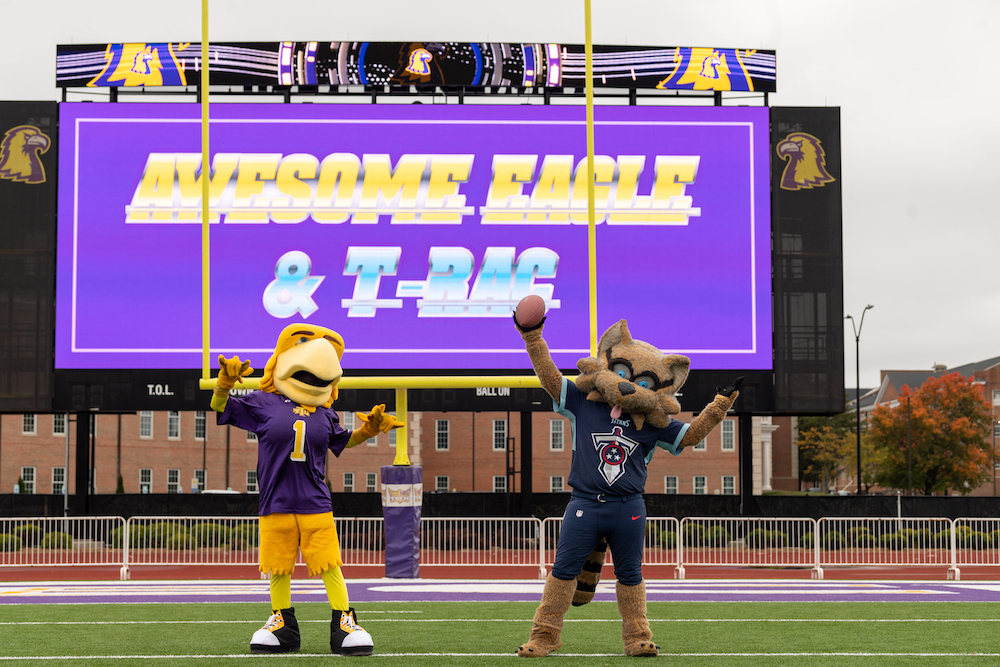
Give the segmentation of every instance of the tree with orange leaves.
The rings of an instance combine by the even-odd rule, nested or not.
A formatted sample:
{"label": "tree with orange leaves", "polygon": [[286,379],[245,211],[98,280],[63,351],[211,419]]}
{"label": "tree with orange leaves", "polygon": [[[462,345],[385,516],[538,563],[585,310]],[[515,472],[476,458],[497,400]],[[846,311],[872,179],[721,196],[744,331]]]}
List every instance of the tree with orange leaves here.
{"label": "tree with orange leaves", "polygon": [[883,487],[906,489],[908,485],[907,449],[911,448],[912,486],[927,495],[955,490],[964,495],[991,479],[997,457],[988,438],[992,420],[990,406],[983,397],[979,387],[956,372],[943,376],[929,378],[915,391],[904,385],[897,405],[891,408],[885,405],[877,406],[870,420],[867,436],[874,447],[878,461],[877,483]]}

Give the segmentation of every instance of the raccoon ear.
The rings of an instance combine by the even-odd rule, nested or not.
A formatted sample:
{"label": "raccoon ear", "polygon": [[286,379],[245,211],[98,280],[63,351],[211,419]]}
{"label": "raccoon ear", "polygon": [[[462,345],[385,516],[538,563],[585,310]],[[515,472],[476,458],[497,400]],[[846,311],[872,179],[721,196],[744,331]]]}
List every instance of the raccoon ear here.
{"label": "raccoon ear", "polygon": [[690,368],[690,359],[686,356],[674,354],[669,354],[664,356],[664,362],[668,368],[674,379],[674,383],[671,386],[672,393],[676,393],[686,381]]}
{"label": "raccoon ear", "polygon": [[632,342],[632,338],[628,330],[626,320],[622,319],[607,329],[603,334],[600,340],[598,348],[599,356],[616,345],[621,344],[627,344]]}

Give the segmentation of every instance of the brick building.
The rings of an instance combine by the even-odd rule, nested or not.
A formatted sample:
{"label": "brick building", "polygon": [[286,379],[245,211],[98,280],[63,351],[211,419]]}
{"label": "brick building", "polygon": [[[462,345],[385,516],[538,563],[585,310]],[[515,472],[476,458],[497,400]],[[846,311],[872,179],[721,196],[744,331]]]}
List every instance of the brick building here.
{"label": "brick building", "polygon": [[[97,494],[115,493],[120,471],[124,493],[190,493],[193,485],[210,490],[256,491],[256,436],[232,426],[217,426],[213,411],[202,412],[150,412],[92,415],[94,490]],[[411,463],[423,466],[424,492],[520,492],[519,475],[508,476],[508,469],[520,470],[521,412],[409,412],[408,446]],[[0,492],[10,493],[20,478],[27,493],[61,493],[67,480],[70,493],[75,493],[75,415],[47,414],[30,415],[0,414]],[[700,444],[676,457],[660,450],[650,462],[647,493],[730,494],[739,493],[739,435],[736,417],[729,417]],[[753,418],[754,492],[799,488],[790,425],[787,419]],[[555,413],[532,413],[532,484],[534,493],[566,490],[571,457],[570,422]],[[328,483],[333,491],[374,492],[380,490],[380,468],[395,460],[395,434],[382,434],[336,457],[328,455]],[[346,427],[353,428],[354,414],[341,414]],[[686,412],[677,418],[688,422],[693,416]]]}

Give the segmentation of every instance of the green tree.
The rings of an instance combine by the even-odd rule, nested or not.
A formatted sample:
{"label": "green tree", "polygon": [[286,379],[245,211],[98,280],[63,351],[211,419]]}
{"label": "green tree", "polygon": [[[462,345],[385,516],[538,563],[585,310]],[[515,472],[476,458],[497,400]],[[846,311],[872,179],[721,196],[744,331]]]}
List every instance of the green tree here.
{"label": "green tree", "polygon": [[879,406],[874,410],[869,424],[868,435],[878,458],[877,483],[885,487],[905,489],[908,483],[907,450],[910,442],[913,486],[927,495],[955,490],[965,495],[992,478],[996,455],[987,439],[992,420],[990,406],[983,397],[979,387],[957,373],[929,379],[915,391],[904,385],[896,407]]}
{"label": "green tree", "polygon": [[829,417],[819,416],[801,417],[798,421],[798,435],[797,442],[800,458],[800,480],[816,482],[824,490],[828,489],[831,479],[835,479],[847,464],[847,457],[851,455],[842,439],[854,433],[854,420],[853,413],[843,413]]}

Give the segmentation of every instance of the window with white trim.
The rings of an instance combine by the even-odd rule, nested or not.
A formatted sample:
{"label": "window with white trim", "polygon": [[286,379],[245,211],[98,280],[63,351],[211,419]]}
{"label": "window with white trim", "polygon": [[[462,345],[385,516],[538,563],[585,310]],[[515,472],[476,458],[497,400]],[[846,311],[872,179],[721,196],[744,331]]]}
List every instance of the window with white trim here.
{"label": "window with white trim", "polygon": [[180,412],[176,411],[168,411],[168,430],[167,434],[168,440],[175,440],[180,438]]}
{"label": "window with white trim", "polygon": [[246,470],[246,493],[259,493],[258,485],[257,470]]}
{"label": "window with white trim", "polygon": [[493,489],[495,493],[507,493],[507,476],[493,476]]}
{"label": "window with white trim", "polygon": [[561,492],[565,491],[564,484],[564,476],[550,476],[550,492],[554,493]]}
{"label": "window with white trim", "polygon": [[342,414],[342,424],[345,430],[352,432],[356,426],[354,426],[355,420],[355,413],[352,411],[347,411]]}
{"label": "window with white trim", "polygon": [[[395,447],[397,444],[397,429],[394,428],[389,431],[388,436],[388,443],[390,447]],[[392,417],[395,417],[394,413]],[[399,428],[404,428],[403,426]]]}
{"label": "window with white trim", "polygon": [[694,495],[705,495],[707,492],[707,478],[704,476],[694,476]]}
{"label": "window with white trim", "polygon": [[436,420],[436,425],[435,429],[436,437],[436,450],[449,450],[450,444],[450,424],[449,420]]}
{"label": "window with white trim", "polygon": [[722,476],[722,495],[735,495],[735,476]]}
{"label": "window with white trim", "polygon": [[65,436],[67,432],[66,429],[66,419],[67,415],[64,413],[53,414],[53,419],[52,436]]}
{"label": "window with white trim", "polygon": [[721,424],[721,449],[724,451],[731,451],[735,450],[735,421],[730,419],[724,419]]}
{"label": "window with white trim", "polygon": [[564,448],[564,422],[560,419],[551,419],[549,423],[550,441],[550,450],[555,451],[562,451]]}
{"label": "window with white trim", "polygon": [[435,491],[440,492],[445,492],[449,491],[449,487],[450,481],[449,476],[435,476]]}
{"label": "window with white trim", "polygon": [[35,466],[23,466],[21,469],[21,474],[20,476],[23,483],[23,492],[27,494],[35,494]]}
{"label": "window with white trim", "polygon": [[370,493],[374,493],[378,491],[378,477],[376,473],[370,472],[366,474],[366,492]]}
{"label": "window with white trim", "polygon": [[202,469],[195,469],[194,472],[194,479],[197,480],[197,484],[198,492],[204,491],[207,487],[207,479],[206,470]]}
{"label": "window with white trim", "polygon": [[696,444],[692,449],[700,451],[707,451],[707,440],[708,439],[704,438]]}
{"label": "window with white trim", "polygon": [[206,425],[207,423],[205,411],[196,411],[194,417],[194,438],[197,440],[205,440],[206,436]]}
{"label": "window with white trim", "polygon": [[22,414],[22,435],[36,435],[36,414]]}
{"label": "window with white trim", "polygon": [[251,431],[246,431],[246,441],[249,442],[256,442],[258,441],[258,437],[256,433]]}
{"label": "window with white trim", "polygon": [[66,471],[65,467],[54,467],[52,470],[52,494],[62,495],[66,490],[65,486],[66,476]]}
{"label": "window with white trim", "polygon": [[152,492],[152,468],[141,468],[139,472],[140,472],[139,488],[141,493],[145,493],[147,494]]}
{"label": "window with white trim", "polygon": [[140,411],[139,415],[140,417],[140,424],[139,435],[141,439],[151,439],[153,436],[153,411]]}
{"label": "window with white trim", "polygon": [[500,419],[493,419],[493,451],[506,451],[507,447],[507,424],[506,420]]}
{"label": "window with white trim", "polygon": [[995,421],[994,424],[994,437],[999,438],[1000,438],[1000,421]]}
{"label": "window with white trim", "polygon": [[180,478],[180,469],[168,469],[167,474],[167,494],[174,494],[181,493]]}
{"label": "window with white trim", "polygon": [[664,493],[673,495],[678,493],[678,476],[664,476]]}
{"label": "window with white trim", "polygon": [[343,491],[346,493],[350,493],[354,491],[354,472],[344,472],[343,475]]}

